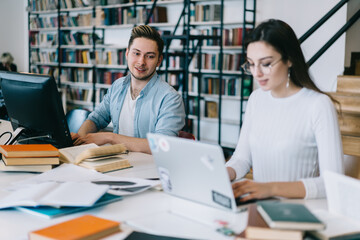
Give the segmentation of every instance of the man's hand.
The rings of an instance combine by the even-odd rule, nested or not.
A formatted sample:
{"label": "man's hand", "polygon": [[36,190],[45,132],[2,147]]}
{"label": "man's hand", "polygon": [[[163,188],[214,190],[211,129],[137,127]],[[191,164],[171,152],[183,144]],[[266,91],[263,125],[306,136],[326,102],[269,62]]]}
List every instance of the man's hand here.
{"label": "man's hand", "polygon": [[100,132],[96,133],[91,133],[84,135],[86,136],[80,137],[79,134],[77,138],[74,142],[74,145],[80,145],[85,144],[94,143],[98,145],[103,145],[108,143],[112,143],[111,141],[112,135],[115,133],[107,132]]}
{"label": "man's hand", "polygon": [[77,139],[81,136],[77,133],[75,133],[71,132],[70,135],[71,133],[71,137],[74,143],[75,140],[76,142],[76,138]]}

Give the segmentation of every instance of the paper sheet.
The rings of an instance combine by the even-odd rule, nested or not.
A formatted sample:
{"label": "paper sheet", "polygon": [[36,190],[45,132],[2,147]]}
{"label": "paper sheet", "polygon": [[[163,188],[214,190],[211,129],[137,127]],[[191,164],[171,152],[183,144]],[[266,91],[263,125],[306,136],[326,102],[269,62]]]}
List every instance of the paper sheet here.
{"label": "paper sheet", "polygon": [[[15,182],[7,190],[22,188],[32,184],[47,182],[51,181],[58,182],[78,182],[105,181],[130,181],[136,183],[129,186],[116,186],[117,190],[112,190],[108,192],[116,195],[130,195],[138,193],[150,188],[159,184],[159,181],[154,181],[137,178],[128,178],[111,176],[107,175],[72,164],[63,164],[58,167],[51,170],[30,178],[21,181]],[[138,191],[123,191],[120,189],[124,189],[138,187],[142,187],[143,186],[148,186],[141,189],[139,188]]]}
{"label": "paper sheet", "polygon": [[341,215],[355,220],[360,221],[360,180],[355,179],[344,175],[332,172],[326,171],[324,174],[324,179],[327,196],[328,204],[328,208],[330,213]]}
{"label": "paper sheet", "polygon": [[0,199],[0,208],[14,207],[19,206],[34,206],[45,205],[58,207],[63,206],[91,206],[110,188],[106,185],[98,185],[88,182],[61,182],[63,183],[49,181],[35,184],[28,184],[26,188],[20,188],[13,191],[5,197]]}

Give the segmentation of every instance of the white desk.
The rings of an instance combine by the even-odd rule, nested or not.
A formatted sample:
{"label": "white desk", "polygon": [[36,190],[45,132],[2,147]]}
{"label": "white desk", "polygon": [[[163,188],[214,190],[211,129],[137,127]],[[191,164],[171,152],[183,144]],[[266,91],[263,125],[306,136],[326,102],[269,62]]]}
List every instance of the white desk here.
{"label": "white desk", "polygon": [[[162,192],[153,189],[136,195],[124,197],[121,201],[109,204],[105,206],[74,214],[49,220],[13,209],[7,210],[0,210],[0,239],[19,240],[26,240],[28,232],[71,219],[85,214],[92,214],[101,217],[121,222],[128,221],[134,225],[149,233],[159,234],[197,239],[232,239],[216,232],[213,227],[190,220],[176,215],[169,212],[171,203],[174,198]],[[129,158],[133,168],[108,173],[109,175],[127,177],[137,177],[152,178],[157,177],[156,169],[151,156],[139,159],[136,154]],[[35,175],[28,173],[10,173],[0,172],[0,190],[11,182],[25,179]],[[326,201],[322,200],[305,201],[305,204],[311,208],[322,208],[326,209]],[[124,233],[114,235],[106,239],[123,239],[130,231],[130,227],[123,225]],[[245,211],[239,221],[239,226],[245,228],[247,215]],[[299,202],[304,202],[304,200],[296,200]],[[5,193],[0,191],[0,196]]]}

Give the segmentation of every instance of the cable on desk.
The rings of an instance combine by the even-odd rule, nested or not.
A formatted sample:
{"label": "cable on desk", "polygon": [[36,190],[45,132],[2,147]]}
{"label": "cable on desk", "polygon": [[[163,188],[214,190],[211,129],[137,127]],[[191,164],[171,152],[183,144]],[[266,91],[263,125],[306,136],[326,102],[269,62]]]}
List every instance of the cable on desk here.
{"label": "cable on desk", "polygon": [[10,142],[10,141],[12,138],[12,133],[10,131],[6,131],[4,132],[0,135],[0,139],[6,134],[10,134],[10,136],[8,140],[3,144],[6,145]]}
{"label": "cable on desk", "polygon": [[18,140],[17,143],[19,143],[25,141],[36,139],[43,138],[51,138],[51,135],[49,134],[45,135],[39,136],[30,137]]}

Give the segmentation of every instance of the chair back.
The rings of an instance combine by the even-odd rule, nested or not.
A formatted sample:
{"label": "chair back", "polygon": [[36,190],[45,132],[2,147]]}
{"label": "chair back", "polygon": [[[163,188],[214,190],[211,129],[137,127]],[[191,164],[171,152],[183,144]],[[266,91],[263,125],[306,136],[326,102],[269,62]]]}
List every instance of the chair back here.
{"label": "chair back", "polygon": [[85,109],[72,109],[66,114],[66,118],[69,128],[70,132],[77,133],[80,127],[87,118],[90,113],[90,111]]}
{"label": "chair back", "polygon": [[195,140],[195,136],[191,133],[183,131],[179,131],[179,133],[178,137],[183,138]]}

